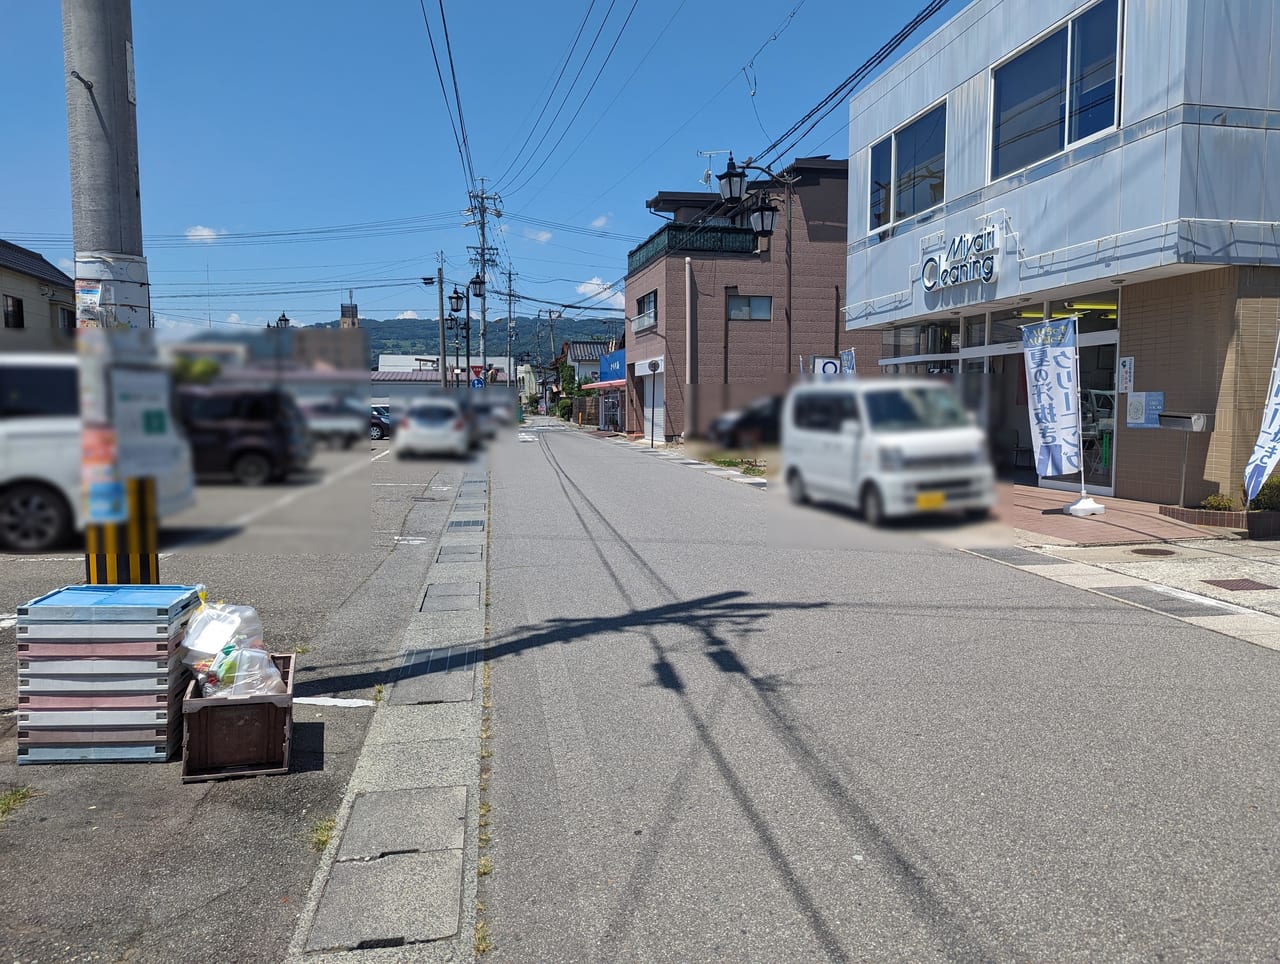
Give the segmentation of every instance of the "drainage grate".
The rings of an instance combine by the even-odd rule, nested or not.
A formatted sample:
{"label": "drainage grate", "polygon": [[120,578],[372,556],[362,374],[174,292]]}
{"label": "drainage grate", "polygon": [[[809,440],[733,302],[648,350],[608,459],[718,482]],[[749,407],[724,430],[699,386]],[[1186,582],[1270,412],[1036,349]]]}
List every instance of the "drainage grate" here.
{"label": "drainage grate", "polygon": [[1132,554],[1155,557],[1164,556],[1172,556],[1176,554],[1173,550],[1157,548],[1139,548],[1130,550]]}
{"label": "drainage grate", "polygon": [[1230,591],[1248,591],[1271,590],[1278,587],[1245,578],[1238,579],[1214,580],[1201,580],[1206,584]]}
{"label": "drainage grate", "polygon": [[452,530],[463,529],[472,529],[474,528],[483,529],[485,525],[484,520],[453,520],[448,523],[448,528]]}

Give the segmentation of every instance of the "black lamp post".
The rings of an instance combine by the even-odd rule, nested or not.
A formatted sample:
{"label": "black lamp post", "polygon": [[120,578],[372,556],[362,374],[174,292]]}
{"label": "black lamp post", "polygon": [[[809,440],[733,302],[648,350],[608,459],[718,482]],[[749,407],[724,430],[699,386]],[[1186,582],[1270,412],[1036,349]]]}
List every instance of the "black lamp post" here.
{"label": "black lamp post", "polygon": [[[739,167],[730,155],[725,172],[717,176],[721,196],[726,203],[737,206],[747,195],[747,170],[763,173],[773,182],[783,185],[786,191],[785,255],[786,280],[785,303],[786,345],[786,373],[791,374],[792,354],[792,191],[799,178],[795,175],[778,174],[766,167],[753,164],[751,157]],[[779,212],[761,192],[756,192],[756,197],[747,209],[747,221],[758,238],[768,238],[774,233]]]}
{"label": "black lamp post", "polygon": [[454,369],[453,386],[457,388],[457,377],[456,373],[460,363],[459,358],[459,354],[461,346],[458,333],[461,327],[459,320],[456,315],[451,313],[448,318],[447,323],[447,329],[454,333],[453,338],[453,344],[455,351],[455,362]]}
{"label": "black lamp post", "polygon": [[[465,307],[465,315],[462,324],[462,329],[465,334],[468,365],[469,370],[471,354],[471,310],[470,306],[471,286],[469,283],[465,288],[465,295],[455,286],[449,298],[451,310],[456,313],[460,311]],[[455,388],[457,383],[455,373]],[[455,364],[455,371],[459,366]]]}

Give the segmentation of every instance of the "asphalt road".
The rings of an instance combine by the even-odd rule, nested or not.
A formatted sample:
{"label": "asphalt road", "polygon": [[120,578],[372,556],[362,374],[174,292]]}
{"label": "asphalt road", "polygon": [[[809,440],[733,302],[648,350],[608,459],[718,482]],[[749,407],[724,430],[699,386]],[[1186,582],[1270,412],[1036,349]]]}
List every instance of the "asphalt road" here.
{"label": "asphalt road", "polygon": [[790,508],[773,495],[571,432],[544,432],[536,442],[509,442],[494,453],[490,639],[493,704],[490,797],[493,871],[481,884],[499,961],[1273,959],[1278,955],[1280,662],[1273,652],[960,553],[910,531],[871,532],[841,512]]}
{"label": "asphalt road", "polygon": [[[312,826],[336,812],[373,710],[296,705],[291,770],[287,776],[182,785],[179,764],[15,766],[16,667],[14,630],[0,620],[0,791],[26,784],[39,793],[0,825],[0,945],[10,960],[273,961],[283,958],[320,857],[309,846]],[[362,456],[372,477],[345,502],[333,501],[340,484],[279,487],[273,497],[295,496],[286,506],[241,525],[228,544],[197,520],[178,536],[191,540],[200,532],[223,552],[197,552],[169,531],[160,570],[163,581],[209,586],[211,596],[258,607],[273,652],[298,652],[295,694],[371,698],[394,658],[458,481],[471,464],[460,461],[394,461],[384,442]],[[65,553],[33,557],[0,556],[0,616],[36,596],[84,578],[81,557]],[[340,527],[367,514],[366,552],[293,555],[280,553],[279,524]],[[210,513],[247,515],[263,505],[263,491],[216,490]]]}

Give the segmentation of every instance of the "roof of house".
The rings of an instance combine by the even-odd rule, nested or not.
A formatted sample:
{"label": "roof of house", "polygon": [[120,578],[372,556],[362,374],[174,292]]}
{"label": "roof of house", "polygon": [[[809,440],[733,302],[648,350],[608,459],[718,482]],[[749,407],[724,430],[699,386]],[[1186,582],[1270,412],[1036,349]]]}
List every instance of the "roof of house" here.
{"label": "roof of house", "polygon": [[61,287],[74,288],[74,281],[39,254],[7,241],[0,239],[0,268],[6,268]]}
{"label": "roof of house", "polygon": [[608,343],[601,341],[571,341],[567,343],[568,349],[568,357],[571,362],[597,361],[608,351]]}

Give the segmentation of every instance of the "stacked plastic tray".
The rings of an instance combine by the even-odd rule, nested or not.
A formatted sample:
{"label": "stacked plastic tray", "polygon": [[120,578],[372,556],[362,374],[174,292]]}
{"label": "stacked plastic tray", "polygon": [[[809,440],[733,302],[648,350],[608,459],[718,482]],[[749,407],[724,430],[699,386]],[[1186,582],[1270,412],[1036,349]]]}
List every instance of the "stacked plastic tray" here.
{"label": "stacked plastic tray", "polygon": [[18,701],[18,764],[73,762],[164,762],[180,752],[182,739],[182,694],[190,675],[177,656],[187,622],[200,601],[195,587],[168,585],[80,586],[62,588],[17,609]]}

